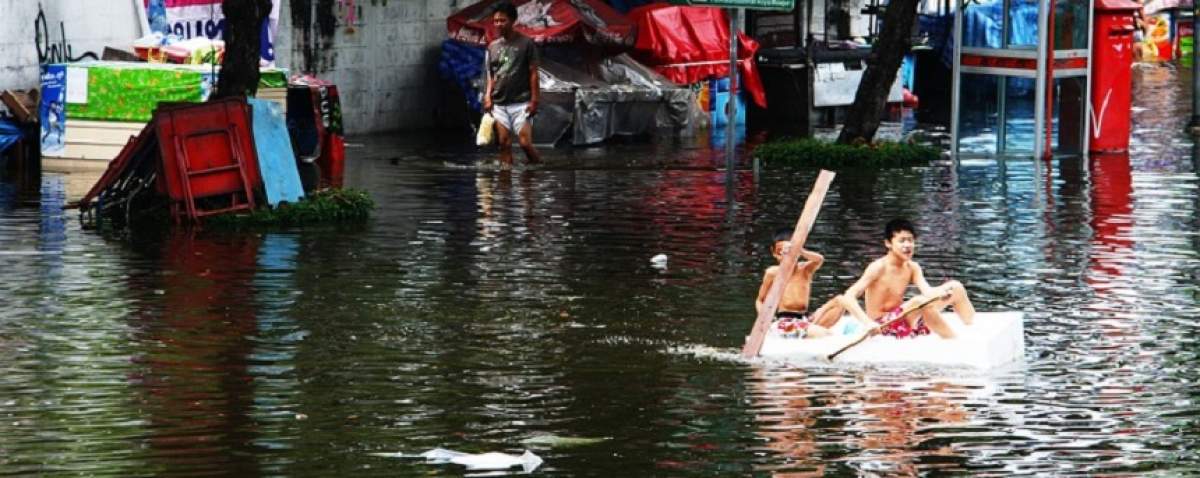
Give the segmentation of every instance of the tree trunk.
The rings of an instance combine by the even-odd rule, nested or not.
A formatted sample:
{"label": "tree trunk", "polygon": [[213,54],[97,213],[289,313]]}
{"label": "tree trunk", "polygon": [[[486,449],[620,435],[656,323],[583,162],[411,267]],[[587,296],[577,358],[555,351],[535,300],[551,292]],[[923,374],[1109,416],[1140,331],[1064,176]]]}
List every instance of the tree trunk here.
{"label": "tree trunk", "polygon": [[223,33],[225,49],[217,86],[212,98],[218,98],[238,96],[252,96],[256,94],[260,76],[259,68],[261,52],[261,29],[272,8],[271,0],[224,0],[221,5],[225,18],[225,27]]}
{"label": "tree trunk", "polygon": [[878,129],[886,104],[887,97],[903,58],[911,50],[911,34],[916,15],[917,0],[890,0],[886,6],[881,30],[875,42],[860,84],[857,90],[854,102],[848,110],[844,126],[838,138],[838,143],[847,144],[872,141]]}

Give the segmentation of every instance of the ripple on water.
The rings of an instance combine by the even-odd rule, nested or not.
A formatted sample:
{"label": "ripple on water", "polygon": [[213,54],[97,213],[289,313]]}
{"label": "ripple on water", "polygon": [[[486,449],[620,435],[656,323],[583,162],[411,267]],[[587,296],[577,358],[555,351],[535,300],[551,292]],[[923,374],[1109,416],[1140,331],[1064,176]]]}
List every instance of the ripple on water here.
{"label": "ripple on water", "polygon": [[[980,309],[1024,311],[1027,351],[1021,366],[988,372],[747,362],[738,357],[774,229],[792,226],[816,172],[765,165],[757,181],[747,163],[727,178],[722,154],[703,139],[546,151],[550,166],[509,171],[465,166],[490,155],[442,138],[370,138],[351,150],[347,181],[372,193],[380,207],[367,225],[242,234],[190,233],[120,242],[78,229],[61,178],[48,174],[37,197],[18,197],[9,182],[0,186],[0,397],[0,467],[10,474],[155,475],[179,474],[408,475],[462,472],[386,457],[441,447],[473,452],[519,452],[539,437],[598,438],[537,450],[546,462],[539,471],[555,476],[1046,475],[1187,474],[1200,467],[1197,380],[1200,259],[1196,167],[1190,139],[1181,136],[1187,93],[1172,68],[1138,68],[1133,153],[1129,160],[975,161],[880,173],[842,171],[831,189],[807,245],[827,257],[812,286],[816,302],[841,292],[881,250],[879,228],[891,216],[913,216],[921,232],[918,256],[930,281],[962,280]],[[665,268],[655,268],[648,259],[660,253],[670,257]]]}

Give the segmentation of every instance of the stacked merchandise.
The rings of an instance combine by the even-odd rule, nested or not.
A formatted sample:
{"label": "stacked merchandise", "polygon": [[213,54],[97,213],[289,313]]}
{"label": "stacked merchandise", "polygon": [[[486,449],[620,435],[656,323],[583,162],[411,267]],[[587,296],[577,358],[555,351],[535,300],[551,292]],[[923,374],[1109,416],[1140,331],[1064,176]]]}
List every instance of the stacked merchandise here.
{"label": "stacked merchandise", "polygon": [[[92,166],[102,168],[119,153],[130,137],[138,134],[160,103],[197,103],[206,101],[213,90],[219,70],[213,66],[174,65],[131,62],[86,62],[82,63],[48,65],[44,67],[41,82],[42,97],[39,107],[42,151],[47,169],[60,169],[66,167]],[[284,102],[287,83],[285,70],[263,68],[258,96]]]}

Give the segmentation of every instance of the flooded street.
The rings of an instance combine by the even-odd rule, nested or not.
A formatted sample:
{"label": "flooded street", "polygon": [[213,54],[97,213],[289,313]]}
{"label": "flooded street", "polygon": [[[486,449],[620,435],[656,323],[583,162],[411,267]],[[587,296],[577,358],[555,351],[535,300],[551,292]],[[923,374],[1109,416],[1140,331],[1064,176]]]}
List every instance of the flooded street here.
{"label": "flooded street", "polygon": [[[505,171],[475,164],[492,156],[463,143],[466,134],[351,138],[347,184],[370,192],[379,206],[367,224],[238,234],[198,233],[120,240],[81,230],[76,212],[61,207],[78,190],[60,175],[45,175],[39,197],[18,196],[12,184],[0,186],[0,473],[16,475],[458,476],[463,468],[377,454],[418,453],[438,447],[470,452],[531,450],[546,461],[534,474],[549,476],[772,476],[966,474],[978,476],[1184,474],[1200,470],[1200,322],[1200,161],[1183,129],[1190,114],[1190,92],[1172,67],[1137,67],[1135,75],[1134,137],[1131,158],[947,162],[917,169],[840,172],[807,244],[827,258],[814,283],[814,301],[842,291],[883,248],[879,236],[886,220],[907,215],[921,232],[917,256],[931,282],[960,279],[979,309],[1025,311],[1026,351],[1022,364],[994,372],[846,367],[804,368],[743,363],[736,356],[754,318],[754,301],[774,229],[793,225],[817,172],[764,164],[758,179],[745,157],[728,192],[722,148],[702,139],[545,150],[546,167]],[[669,257],[665,270],[648,259],[661,252]]]}

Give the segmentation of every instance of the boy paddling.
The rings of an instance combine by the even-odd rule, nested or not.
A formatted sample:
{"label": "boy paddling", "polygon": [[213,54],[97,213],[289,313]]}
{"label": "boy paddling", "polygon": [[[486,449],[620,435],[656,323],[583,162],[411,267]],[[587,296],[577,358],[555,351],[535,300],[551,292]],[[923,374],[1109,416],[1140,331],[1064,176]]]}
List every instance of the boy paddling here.
{"label": "boy paddling", "polygon": [[[898,338],[913,337],[934,333],[943,338],[954,338],[954,332],[946,323],[939,311],[950,305],[966,325],[972,324],[975,311],[961,283],[951,280],[937,287],[930,287],[919,264],[912,260],[916,245],[915,229],[911,222],[903,219],[896,219],[887,223],[884,232],[884,244],[887,250],[886,255],[870,263],[860,278],[842,295],[837,298],[839,305],[861,321],[873,318],[880,324],[885,324],[898,316],[905,304],[904,295],[909,285],[916,285],[921,295],[925,297],[944,297],[918,312],[911,313],[905,320],[896,321],[877,332]],[[858,297],[865,294],[865,310],[859,305]],[[920,296],[911,300],[921,300]]]}
{"label": "boy paddling", "polygon": [[[798,263],[786,284],[775,314],[777,324],[795,328],[800,338],[815,338],[824,337],[830,334],[829,326],[841,316],[842,308],[838,306],[838,298],[833,299],[811,314],[807,313],[810,299],[812,281],[816,272],[824,263],[824,256],[801,247],[799,254],[803,261]],[[765,271],[756,302],[756,312],[761,313],[770,290],[779,270],[779,265],[772,265]],[[791,230],[781,229],[774,234],[771,251],[777,263],[783,260],[790,248]]]}
{"label": "boy paddling", "polygon": [[[818,175],[795,228],[789,244],[794,250],[782,255],[777,276],[789,279],[796,266],[799,254],[815,221],[825,195],[835,175],[833,172],[822,170]],[[761,349],[788,281],[781,280],[772,282],[763,301],[749,335],[742,349],[742,356],[748,359],[757,356]]]}

